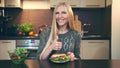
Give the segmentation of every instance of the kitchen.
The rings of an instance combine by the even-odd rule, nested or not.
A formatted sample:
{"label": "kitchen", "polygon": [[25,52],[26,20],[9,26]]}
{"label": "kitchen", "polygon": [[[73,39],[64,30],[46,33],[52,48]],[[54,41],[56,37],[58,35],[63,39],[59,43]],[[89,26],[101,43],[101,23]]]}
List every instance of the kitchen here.
{"label": "kitchen", "polygon": [[[83,57],[83,59],[111,59],[111,5],[110,7],[109,2],[106,4],[102,4],[107,2],[104,1],[109,1],[107,0],[100,0],[104,2],[98,2],[98,4],[101,3],[100,6],[96,5],[93,5],[93,3],[91,2],[89,7],[89,2],[85,1],[87,2],[84,4],[88,4],[88,6],[86,6],[81,2],[84,5],[80,5],[78,4],[74,6],[74,2],[72,5],[73,5],[73,10],[76,16],[77,14],[79,17],[78,19],[82,22],[83,28],[87,33],[84,33],[83,40],[82,44],[81,45],[81,53],[81,57]],[[32,23],[34,28],[35,34],[37,33],[38,35],[39,26],[46,24],[49,26],[51,25],[51,19],[53,7],[54,5],[56,3],[52,3],[50,4],[49,0],[34,0],[36,1],[28,0],[23,0],[22,3],[22,9],[21,6],[15,7],[8,7],[4,8],[4,12],[3,16],[8,17],[7,20],[7,26],[12,24],[28,23]],[[5,34],[0,36],[3,36],[0,41],[4,40],[13,40],[15,41],[13,43],[17,42],[14,40],[19,39],[33,39],[33,42],[35,39],[39,40],[39,37],[35,38],[19,36],[14,38],[14,37],[11,39],[10,36],[8,37],[8,33],[3,33]],[[96,53],[102,51],[106,54],[101,54],[100,56],[96,55],[95,56],[95,51],[97,51]],[[97,0],[93,0],[93,2],[99,1]],[[90,54],[89,53],[90,51],[94,52]],[[29,6],[31,5],[35,5],[33,7]],[[52,0],[51,1],[55,2],[56,1]],[[8,48],[12,46],[8,45],[9,46]],[[103,49],[105,50],[101,50],[101,48]],[[53,6],[51,6],[51,5],[53,4]],[[0,9],[3,10],[3,8]],[[16,44],[13,45],[16,46]],[[86,45],[84,46],[82,46],[82,45]],[[44,5],[44,9],[43,7]],[[8,32],[10,33],[12,32]],[[92,7],[91,5],[92,4]],[[12,34],[9,34],[10,35]],[[89,46],[90,45],[92,46]],[[101,46],[102,45],[104,46]],[[87,48],[89,49],[86,49]],[[93,57],[94,56],[96,57]]]}

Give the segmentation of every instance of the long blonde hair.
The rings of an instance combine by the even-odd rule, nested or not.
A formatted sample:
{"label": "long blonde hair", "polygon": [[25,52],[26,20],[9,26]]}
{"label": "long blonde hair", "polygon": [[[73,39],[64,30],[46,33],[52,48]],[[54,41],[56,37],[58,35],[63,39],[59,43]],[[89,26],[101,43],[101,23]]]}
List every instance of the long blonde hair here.
{"label": "long blonde hair", "polygon": [[51,32],[48,40],[45,47],[42,52],[41,55],[43,54],[47,47],[48,47],[58,34],[58,29],[56,20],[56,16],[54,15],[56,15],[56,11],[59,6],[64,6],[66,8],[68,16],[68,20],[69,24],[68,22],[68,27],[73,30],[76,30],[76,27],[74,23],[74,17],[72,9],[70,5],[64,2],[59,3],[54,9],[53,16],[53,18],[51,28]]}

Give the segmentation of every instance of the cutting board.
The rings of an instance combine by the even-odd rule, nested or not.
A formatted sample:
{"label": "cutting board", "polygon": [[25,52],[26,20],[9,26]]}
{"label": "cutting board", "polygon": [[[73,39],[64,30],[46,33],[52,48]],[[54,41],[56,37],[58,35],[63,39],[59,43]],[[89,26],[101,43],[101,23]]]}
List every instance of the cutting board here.
{"label": "cutting board", "polygon": [[77,30],[81,35],[82,37],[82,22],[78,19],[78,15],[75,15],[75,23]]}

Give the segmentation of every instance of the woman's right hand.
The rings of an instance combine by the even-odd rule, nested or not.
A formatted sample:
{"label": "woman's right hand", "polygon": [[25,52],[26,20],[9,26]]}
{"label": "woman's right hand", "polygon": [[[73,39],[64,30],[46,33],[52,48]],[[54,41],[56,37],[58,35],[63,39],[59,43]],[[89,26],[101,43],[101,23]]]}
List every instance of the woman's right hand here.
{"label": "woman's right hand", "polygon": [[52,50],[60,50],[62,47],[62,42],[58,41],[58,36],[56,36],[52,44]]}

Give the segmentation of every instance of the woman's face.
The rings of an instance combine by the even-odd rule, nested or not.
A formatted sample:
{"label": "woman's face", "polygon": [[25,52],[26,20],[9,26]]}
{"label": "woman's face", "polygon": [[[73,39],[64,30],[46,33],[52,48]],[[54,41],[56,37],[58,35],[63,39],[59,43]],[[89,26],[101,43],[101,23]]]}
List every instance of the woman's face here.
{"label": "woman's face", "polygon": [[67,26],[68,22],[68,18],[67,11],[64,6],[59,6],[56,11],[56,20],[58,24],[59,27],[66,26]]}

